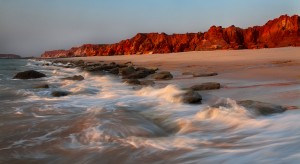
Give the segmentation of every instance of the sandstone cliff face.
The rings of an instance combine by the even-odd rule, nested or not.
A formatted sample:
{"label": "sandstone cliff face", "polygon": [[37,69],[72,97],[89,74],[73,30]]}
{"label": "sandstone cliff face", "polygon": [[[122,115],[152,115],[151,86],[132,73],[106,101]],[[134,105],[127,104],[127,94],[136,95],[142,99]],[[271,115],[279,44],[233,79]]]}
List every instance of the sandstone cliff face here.
{"label": "sandstone cliff face", "polygon": [[69,50],[61,50],[47,51],[41,56],[46,58],[53,57],[62,57],[85,56],[96,56],[119,55],[142,54],[170,53],[175,52],[198,51],[205,50],[228,49],[245,49],[268,48],[291,46],[300,46],[300,17],[297,15],[291,17],[286,15],[284,15],[273,20],[269,21],[263,26],[257,26],[246,29],[242,29],[234,26],[223,28],[220,26],[212,26],[206,33],[198,33],[176,34],[168,35],[164,33],[139,33],[135,36],[133,38],[121,41],[115,44],[99,45],[86,44],[79,47],[74,47]]}

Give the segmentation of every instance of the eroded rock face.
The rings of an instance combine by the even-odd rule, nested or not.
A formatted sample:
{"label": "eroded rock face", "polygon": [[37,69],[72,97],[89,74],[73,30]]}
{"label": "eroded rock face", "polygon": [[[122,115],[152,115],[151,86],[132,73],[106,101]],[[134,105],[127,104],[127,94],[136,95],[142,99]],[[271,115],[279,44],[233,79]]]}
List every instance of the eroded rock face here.
{"label": "eroded rock face", "polygon": [[95,45],[91,44],[86,44],[79,47],[74,47],[69,50],[61,50],[47,51],[41,56],[47,58],[67,57],[80,56],[98,56],[119,55],[142,54],[166,53],[208,50],[225,49],[245,49],[268,48],[291,46],[300,46],[300,18],[298,15],[290,16],[284,15],[273,20],[269,21],[263,26],[256,26],[245,29],[233,26],[225,28],[218,26],[213,26],[205,33],[198,33],[176,34],[168,35],[164,33],[139,33],[131,39],[124,40],[114,44],[99,44]]}

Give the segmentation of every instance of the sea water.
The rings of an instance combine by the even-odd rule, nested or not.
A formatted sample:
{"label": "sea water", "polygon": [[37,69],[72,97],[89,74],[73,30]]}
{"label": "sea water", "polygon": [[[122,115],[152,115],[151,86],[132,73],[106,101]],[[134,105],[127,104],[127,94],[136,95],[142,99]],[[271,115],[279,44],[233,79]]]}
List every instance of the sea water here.
{"label": "sea water", "polygon": [[[175,95],[184,92],[174,85],[170,85],[161,88],[147,87],[136,89],[126,84],[117,76],[101,75],[92,75],[75,68],[66,68],[54,66],[42,66],[48,62],[43,61],[0,59],[0,163],[123,163],[127,164],[138,163],[188,163],[283,163],[300,163],[300,111],[293,110],[280,114],[265,116],[255,116],[232,100],[225,97],[221,100],[229,103],[228,107],[213,108],[204,103],[200,105],[190,105],[181,103]],[[47,74],[45,78],[29,80],[17,80],[12,78],[16,73],[26,70],[35,70]],[[61,79],[73,75],[84,75],[85,81],[70,81]],[[70,95],[63,97],[51,97],[51,91],[69,91]],[[41,89],[34,89],[41,84],[48,84],[51,88]]]}

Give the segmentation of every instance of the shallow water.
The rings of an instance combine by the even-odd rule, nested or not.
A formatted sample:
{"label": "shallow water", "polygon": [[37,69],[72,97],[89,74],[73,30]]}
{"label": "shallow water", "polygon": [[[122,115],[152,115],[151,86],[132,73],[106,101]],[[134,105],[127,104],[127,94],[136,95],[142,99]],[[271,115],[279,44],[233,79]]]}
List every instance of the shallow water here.
{"label": "shallow water", "polygon": [[[274,163],[300,163],[300,111],[296,110],[286,112],[282,114],[267,116],[258,116],[254,115],[242,107],[237,105],[234,100],[224,98],[230,107],[210,108],[207,104],[197,105],[182,104],[176,95],[183,92],[174,85],[169,85],[163,88],[148,88],[135,89],[131,86],[122,83],[118,77],[110,76],[91,75],[76,69],[63,68],[54,66],[43,67],[41,62],[22,60],[0,60],[0,99],[1,103],[0,112],[0,163],[133,163]],[[48,74],[46,78],[35,80],[11,80],[16,72],[32,69]],[[70,96],[55,98],[51,96],[51,91],[60,90],[73,92]],[[82,81],[73,81],[61,80],[61,78],[80,74],[86,78]],[[50,89],[33,89],[35,85],[49,83]]]}

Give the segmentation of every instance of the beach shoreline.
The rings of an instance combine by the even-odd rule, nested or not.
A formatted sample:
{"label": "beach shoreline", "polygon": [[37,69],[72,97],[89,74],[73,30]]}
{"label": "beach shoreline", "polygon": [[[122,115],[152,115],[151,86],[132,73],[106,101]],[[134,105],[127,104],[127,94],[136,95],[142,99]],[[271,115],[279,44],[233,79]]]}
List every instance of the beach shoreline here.
{"label": "beach shoreline", "polygon": [[[223,87],[219,90],[203,91],[199,93],[209,98],[214,97],[231,98],[237,100],[243,100],[248,99],[283,105],[287,105],[300,106],[300,88],[300,74],[298,70],[300,70],[300,47],[287,47],[285,48],[262,49],[248,50],[231,50],[209,51],[201,51],[165,54],[139,55],[109,56],[84,57],[51,59],[51,60],[68,61],[75,61],[82,60],[88,63],[108,63],[112,62],[121,63],[131,62],[136,66],[140,66],[150,68],[157,68],[161,71],[170,71],[174,77],[172,80],[156,81],[156,85],[163,86],[171,84],[175,85],[183,89],[202,83],[209,82],[219,82]],[[194,77],[190,74],[197,73],[210,73],[212,72],[218,73],[218,76],[202,77]]]}

